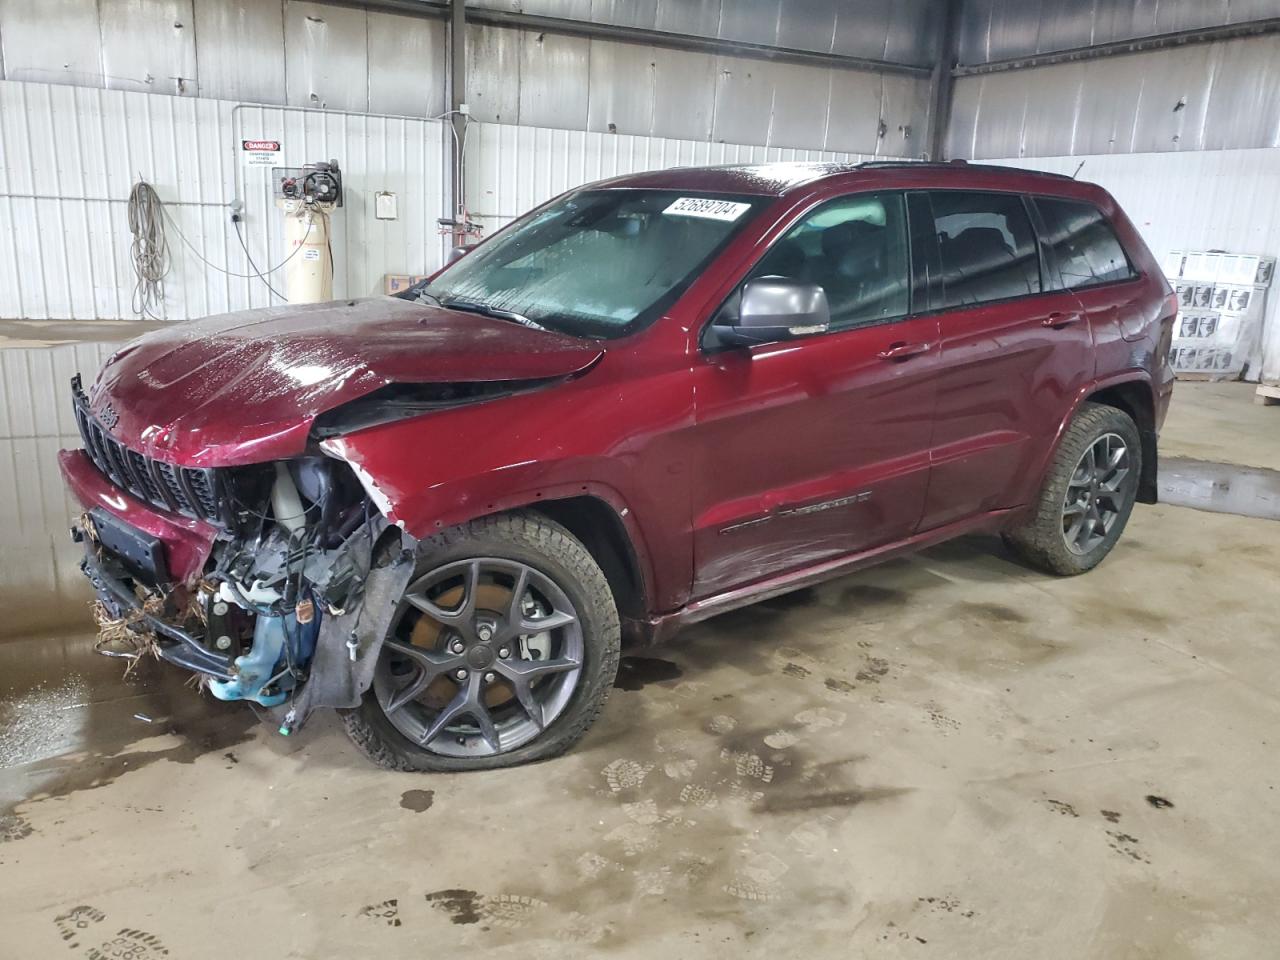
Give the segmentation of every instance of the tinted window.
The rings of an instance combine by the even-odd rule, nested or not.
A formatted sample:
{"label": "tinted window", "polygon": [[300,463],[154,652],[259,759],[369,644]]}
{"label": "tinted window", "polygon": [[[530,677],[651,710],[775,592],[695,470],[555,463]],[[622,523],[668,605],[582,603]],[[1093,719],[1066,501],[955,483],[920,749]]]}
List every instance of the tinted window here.
{"label": "tinted window", "polygon": [[1005,299],[1040,292],[1041,286],[1037,242],[1021,197],[1017,195],[946,191],[930,193],[930,198],[941,255],[943,304],[948,307]]}
{"label": "tinted window", "polygon": [[903,195],[899,194],[862,194],[831,201],[807,216],[772,247],[753,270],[750,277],[779,276],[820,284],[827,294],[833,328],[844,328],[904,316],[909,310],[909,264]]}
{"label": "tinted window", "polygon": [[1036,197],[1035,202],[1046,227],[1045,241],[1054,254],[1064,287],[1068,289],[1126,279],[1133,276],[1133,272],[1114,231],[1101,212],[1089,203]]}

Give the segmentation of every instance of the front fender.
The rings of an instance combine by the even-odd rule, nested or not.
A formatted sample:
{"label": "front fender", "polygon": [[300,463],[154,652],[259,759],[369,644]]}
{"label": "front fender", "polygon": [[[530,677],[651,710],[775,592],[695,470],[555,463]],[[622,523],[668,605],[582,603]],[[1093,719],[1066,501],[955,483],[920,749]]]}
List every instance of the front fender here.
{"label": "front fender", "polygon": [[[614,456],[567,456],[556,459],[513,459],[504,444],[493,442],[468,445],[465,450],[455,448],[437,458],[406,455],[405,450],[432,446],[401,425],[395,430],[374,429],[321,442],[323,451],[348,463],[382,516],[418,540],[444,529],[488,515],[573,498],[590,497],[605,503],[620,521],[632,548],[645,595],[654,610],[672,609],[686,600],[693,560],[687,538],[680,540],[681,520],[687,528],[687,495],[679,495],[684,477],[682,464],[669,465],[665,483],[648,482],[638,458],[621,450]],[[451,411],[446,418],[478,411]]]}

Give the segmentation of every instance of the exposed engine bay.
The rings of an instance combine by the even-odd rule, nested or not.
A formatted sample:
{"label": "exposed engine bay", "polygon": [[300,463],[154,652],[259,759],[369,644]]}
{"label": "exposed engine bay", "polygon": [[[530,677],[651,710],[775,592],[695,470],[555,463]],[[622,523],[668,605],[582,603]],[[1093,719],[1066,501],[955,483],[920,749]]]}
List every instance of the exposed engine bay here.
{"label": "exposed engine bay", "polygon": [[[413,569],[406,534],[385,522],[345,463],[319,454],[270,464],[218,470],[212,481],[225,505],[222,523],[200,577],[185,583],[170,580],[157,543],[97,508],[84,515],[78,528],[88,547],[84,570],[99,592],[99,620],[105,622],[104,638],[119,641],[123,624],[138,650],[115,654],[135,657],[142,649],[198,672],[211,695],[221,700],[248,700],[266,707],[282,707],[281,733],[293,732],[317,706],[355,706],[369,682],[385,625]],[[377,614],[365,610],[378,604]]]}

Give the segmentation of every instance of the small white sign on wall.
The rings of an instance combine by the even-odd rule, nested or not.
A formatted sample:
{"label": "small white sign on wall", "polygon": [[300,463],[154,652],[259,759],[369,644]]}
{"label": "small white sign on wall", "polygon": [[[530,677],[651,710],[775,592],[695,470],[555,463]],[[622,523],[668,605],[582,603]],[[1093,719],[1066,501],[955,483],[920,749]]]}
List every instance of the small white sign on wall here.
{"label": "small white sign on wall", "polygon": [[398,218],[397,203],[397,196],[394,192],[380,191],[375,194],[375,218],[381,220],[394,220]]}
{"label": "small white sign on wall", "polygon": [[242,158],[245,165],[250,166],[265,166],[270,167],[280,165],[282,153],[280,140],[242,140]]}

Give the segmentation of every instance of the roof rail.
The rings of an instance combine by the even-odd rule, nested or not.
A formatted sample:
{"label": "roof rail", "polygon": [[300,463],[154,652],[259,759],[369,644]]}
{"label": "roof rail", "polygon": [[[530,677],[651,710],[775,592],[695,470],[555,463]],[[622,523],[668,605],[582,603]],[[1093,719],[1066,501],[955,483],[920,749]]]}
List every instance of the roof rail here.
{"label": "roof rail", "polygon": [[858,169],[905,169],[919,167],[934,169],[950,169],[1025,173],[1059,179],[1072,180],[1075,178],[1063,174],[1018,167],[993,164],[974,164],[962,159],[954,159],[949,161],[898,160],[866,161],[858,164]]}

